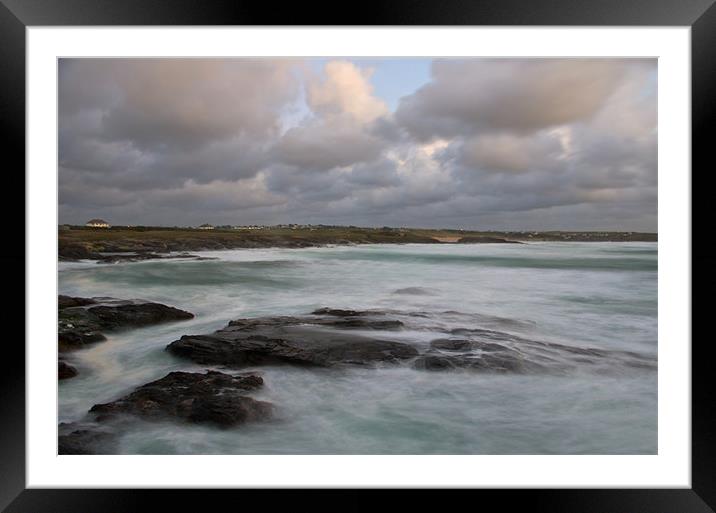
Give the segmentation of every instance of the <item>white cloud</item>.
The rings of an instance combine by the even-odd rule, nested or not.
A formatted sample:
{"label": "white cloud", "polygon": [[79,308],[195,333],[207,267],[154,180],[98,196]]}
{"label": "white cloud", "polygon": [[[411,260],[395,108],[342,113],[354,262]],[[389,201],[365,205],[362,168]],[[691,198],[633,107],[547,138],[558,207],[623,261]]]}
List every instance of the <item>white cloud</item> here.
{"label": "white cloud", "polygon": [[312,77],[307,86],[307,101],[310,108],[317,114],[322,116],[347,115],[362,123],[368,123],[388,113],[388,109],[385,103],[373,95],[373,88],[370,82],[372,70],[365,68],[360,68],[351,62],[339,60],[329,62],[324,66],[324,78]]}

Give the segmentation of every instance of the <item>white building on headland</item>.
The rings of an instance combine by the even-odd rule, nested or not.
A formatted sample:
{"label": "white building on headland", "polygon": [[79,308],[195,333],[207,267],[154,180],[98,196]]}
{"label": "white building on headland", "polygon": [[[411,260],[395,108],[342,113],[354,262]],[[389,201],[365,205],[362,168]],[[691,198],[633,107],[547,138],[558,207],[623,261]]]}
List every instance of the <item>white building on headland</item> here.
{"label": "white building on headland", "polygon": [[199,226],[198,229],[205,230],[212,230],[216,228],[213,225],[206,223]]}
{"label": "white building on headland", "polygon": [[87,228],[88,227],[99,228],[109,228],[110,224],[107,222],[101,219],[92,219],[86,223]]}

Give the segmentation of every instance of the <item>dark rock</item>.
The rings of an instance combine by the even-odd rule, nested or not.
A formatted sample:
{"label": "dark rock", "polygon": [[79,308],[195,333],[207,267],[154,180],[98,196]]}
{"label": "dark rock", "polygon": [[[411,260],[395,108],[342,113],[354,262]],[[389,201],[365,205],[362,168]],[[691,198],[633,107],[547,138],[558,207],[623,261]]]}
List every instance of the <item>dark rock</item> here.
{"label": "dark rock", "polygon": [[88,312],[86,307],[76,306],[78,307],[66,307],[60,310],[58,316],[58,337],[59,347],[61,351],[69,350],[93,343],[105,340],[105,336],[101,332],[102,326],[96,318]]}
{"label": "dark rock", "polygon": [[[568,370],[587,365],[600,371],[627,363],[628,368],[655,368],[656,362],[653,357],[620,351],[566,345],[532,340],[506,332],[475,327],[481,318],[453,312],[452,322],[461,319],[474,324],[448,330],[425,321],[433,315],[447,315],[451,312],[433,314],[395,311],[349,310],[321,308],[306,316],[288,316],[264,317],[234,320],[222,329],[210,334],[184,336],[168,345],[167,350],[173,354],[203,364],[237,367],[277,364],[317,366],[398,364],[411,361],[415,368],[431,370],[465,369],[480,372],[508,373],[563,373]],[[419,331],[443,334],[444,338],[433,339],[426,353],[399,340],[391,340],[390,334],[374,335],[365,332],[372,330],[388,331],[403,328]]]}
{"label": "dark rock", "polygon": [[330,366],[341,364],[359,364],[394,363],[417,356],[419,351],[404,343],[351,333],[351,329],[376,330],[389,330],[401,328],[403,323],[395,319],[374,318],[382,315],[369,312],[343,311],[321,309],[306,317],[294,317],[288,316],[233,320],[224,328],[208,335],[184,336],[179,340],[173,342],[166,348],[173,354],[204,364],[217,364],[233,366],[243,366],[286,363],[304,365]]}
{"label": "dark rock", "polygon": [[350,328],[376,330],[392,330],[401,329],[404,325],[403,321],[395,320],[374,320],[350,318],[351,319],[329,320],[320,321],[319,325],[329,326],[337,328]]}
{"label": "dark rock", "polygon": [[523,340],[513,335],[505,332],[480,328],[453,328],[448,332],[452,335],[466,336],[476,338],[503,341],[516,341]]}
{"label": "dark rock", "polygon": [[[228,325],[232,331],[251,331],[261,328],[273,328],[290,326],[307,325],[323,326],[327,328],[375,330],[393,330],[400,329],[404,326],[404,322],[394,319],[385,319],[382,313],[360,312],[354,314],[339,316],[330,313],[324,317],[312,317],[284,316],[241,319],[230,321]],[[314,316],[320,315],[313,312]]]}
{"label": "dark rock", "polygon": [[326,366],[341,364],[355,364],[360,365],[380,363],[393,363],[417,356],[419,351],[406,344],[384,340],[378,340],[358,335],[333,333],[295,327],[287,327],[274,334],[275,338],[258,334],[244,334],[240,332],[217,332],[212,335],[198,336],[184,336],[179,340],[173,342],[166,348],[173,354],[204,364],[218,364],[238,367],[271,364],[288,364]]}
{"label": "dark rock", "polygon": [[87,310],[90,314],[97,318],[101,327],[107,330],[113,330],[128,327],[136,327],[168,322],[170,321],[192,319],[194,315],[188,312],[172,307],[157,303],[146,302],[137,304],[133,303],[125,304],[95,306],[91,307]]}
{"label": "dark rock", "polygon": [[100,253],[94,254],[98,264],[112,264],[126,262],[136,262],[148,260],[163,259],[184,259],[188,258],[196,260],[213,260],[216,258],[208,257],[199,257],[199,256],[187,253],[175,254],[162,254],[151,251],[141,251],[137,252],[115,253]]}
{"label": "dark rock", "polygon": [[83,245],[79,244],[61,244],[58,252],[59,260],[63,261],[92,260],[96,259],[98,255]]}
{"label": "dark rock", "polygon": [[455,359],[447,356],[431,355],[425,355],[416,359],[413,365],[415,369],[426,370],[447,370],[456,368]]}
{"label": "dark rock", "polygon": [[274,407],[268,402],[258,401],[244,394],[249,391],[255,390],[263,385],[262,377],[254,375],[234,376],[214,371],[208,371],[204,373],[173,372],[158,380],[141,386],[127,396],[109,403],[94,405],[89,411],[98,415],[97,420],[104,421],[111,419],[120,414],[134,415],[149,420],[167,419],[172,418],[197,423],[208,423],[223,427],[229,427],[247,422],[265,420],[271,416]]}
{"label": "dark rock", "polygon": [[325,315],[341,317],[351,317],[364,315],[368,312],[345,309],[335,309],[324,307],[313,311],[311,315]]}
{"label": "dark rock", "polygon": [[[385,320],[381,317],[385,317],[385,312],[360,311],[344,309],[320,308],[312,312],[311,315],[324,317],[321,319],[314,319],[307,321],[313,324],[316,324],[338,328],[349,328],[383,330],[390,330],[399,329],[404,326],[404,322],[394,319]],[[333,317],[338,317],[338,319],[333,319]]]}
{"label": "dark rock", "polygon": [[262,328],[280,327],[301,324],[303,318],[292,316],[278,316],[274,317],[243,318],[229,321],[226,328],[223,330],[230,331],[253,331]]}
{"label": "dark rock", "polygon": [[479,350],[483,352],[513,351],[513,349],[500,344],[477,340],[455,339],[438,339],[431,342],[431,348],[446,351],[462,351]]}
{"label": "dark rock", "polygon": [[416,369],[435,371],[457,369],[464,369],[481,372],[492,373],[531,373],[556,371],[556,368],[549,369],[544,366],[518,356],[509,354],[457,355],[449,355],[427,354],[416,359],[413,365]]}
{"label": "dark rock", "polygon": [[106,340],[102,332],[193,318],[194,314],[158,303],[133,301],[125,301],[108,298],[75,298],[61,295],[58,300],[60,307],[58,318],[58,339],[60,351],[64,351],[78,348],[88,344]]}
{"label": "dark rock", "polygon": [[63,380],[61,379],[66,379],[74,377],[78,374],[76,368],[68,364],[62,360],[58,360],[58,379]]}
{"label": "dark rock", "polygon": [[112,448],[116,440],[115,434],[104,429],[96,424],[61,423],[58,428],[58,454],[62,455],[75,454],[79,455],[100,454],[108,454],[112,452]]}
{"label": "dark rock", "polygon": [[106,340],[106,338],[102,333],[91,329],[85,330],[81,327],[75,328],[73,324],[68,327],[61,327],[58,335],[59,349],[61,351],[67,351],[81,347],[85,345]]}
{"label": "dark rock", "polygon": [[58,298],[58,307],[60,310],[68,307],[85,306],[89,305],[96,304],[95,300],[90,298],[72,297],[71,296],[59,295]]}
{"label": "dark rock", "polygon": [[459,339],[438,339],[430,342],[430,346],[431,348],[450,351],[459,351],[468,350],[473,348],[473,342],[469,340]]}
{"label": "dark rock", "polygon": [[126,253],[118,253],[104,254],[100,253],[96,254],[96,259],[98,264],[110,264],[126,262],[135,262],[153,259],[160,259],[165,258],[165,256],[151,252],[128,252]]}

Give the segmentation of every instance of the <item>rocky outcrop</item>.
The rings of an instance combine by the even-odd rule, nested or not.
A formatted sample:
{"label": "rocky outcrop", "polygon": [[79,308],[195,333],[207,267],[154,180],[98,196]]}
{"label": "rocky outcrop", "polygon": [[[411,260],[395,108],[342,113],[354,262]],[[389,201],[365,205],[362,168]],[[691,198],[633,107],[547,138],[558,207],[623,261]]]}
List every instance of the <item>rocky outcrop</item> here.
{"label": "rocky outcrop", "polygon": [[[561,363],[554,361],[551,367],[538,362],[544,358],[539,355],[531,354],[523,347],[521,351],[505,343],[501,344],[482,339],[456,339],[446,338],[433,340],[430,344],[431,349],[415,361],[413,365],[415,369],[433,370],[468,369],[474,371],[502,373],[519,373],[552,372],[565,368]],[[517,339],[504,333],[505,342],[510,338]]]}
{"label": "rocky outcrop", "polygon": [[[399,364],[404,363],[422,370],[438,370],[461,369],[479,372],[512,373],[564,373],[586,364],[608,370],[626,367],[656,369],[656,360],[650,356],[627,352],[545,342],[521,337],[509,332],[475,327],[469,324],[465,327],[446,330],[431,323],[432,315],[427,312],[405,312],[320,308],[305,316],[258,317],[231,321],[225,328],[207,335],[186,335],[168,345],[167,350],[173,354],[203,364],[243,367],[273,364],[311,365],[318,366]],[[428,348],[416,343],[407,343],[391,334],[404,329],[440,334],[444,337],[433,339]],[[462,318],[467,322],[476,322],[474,315],[447,312],[437,314],[436,322],[445,315],[450,314],[453,321]],[[514,326],[503,319],[494,318],[493,323]],[[516,323],[516,327],[529,328],[529,323]],[[483,322],[490,321],[484,316],[478,316]]]}
{"label": "rocky outcrop", "polygon": [[132,419],[139,418],[146,421],[169,421],[205,424],[224,429],[235,427],[250,422],[268,421],[273,415],[274,407],[271,403],[254,399],[247,394],[263,386],[263,378],[253,374],[231,375],[215,371],[208,371],[204,373],[172,372],[158,380],[142,385],[129,394],[114,401],[93,406],[86,418],[78,422],[60,423],[58,427],[58,454],[111,454],[116,452],[118,438],[132,423]]}
{"label": "rocky outcrop", "polygon": [[78,374],[77,369],[63,360],[60,359],[58,362],[58,379],[62,380],[72,378]]}
{"label": "rocky outcrop", "polygon": [[208,335],[190,335],[173,342],[167,348],[171,353],[204,364],[216,364],[237,367],[270,364],[281,364],[312,365],[325,367],[344,364],[361,365],[390,364],[418,356],[417,349],[405,343],[360,334],[350,331],[395,330],[403,328],[403,322],[396,319],[386,319],[383,313],[360,312],[349,310],[321,309],[308,316],[296,317],[270,317],[233,320],[224,328]]}
{"label": "rocky outcrop", "polygon": [[533,361],[515,352],[506,352],[497,354],[482,354],[448,355],[428,353],[416,359],[413,365],[416,369],[433,371],[440,370],[465,369],[473,371],[496,373],[524,373],[555,372],[557,368],[549,368]]}
{"label": "rocky outcrop", "polygon": [[617,372],[626,368],[640,368],[654,371],[657,366],[656,358],[643,354],[628,351],[610,350],[588,347],[566,345],[529,339],[505,332],[476,328],[457,328],[450,330],[452,335],[459,335],[461,338],[444,338],[433,340],[430,344],[430,349],[414,361],[413,365],[416,369],[437,370],[464,369],[481,372],[512,373],[552,373],[563,374],[581,367],[585,369],[593,368],[599,372]]}
{"label": "rocky outcrop", "polygon": [[380,312],[375,312],[359,311],[347,309],[340,309],[324,307],[314,310],[310,315],[324,315],[336,317],[352,317],[372,315],[372,316],[379,315],[383,314]]}
{"label": "rocky outcrop", "polygon": [[[106,340],[104,332],[194,318],[193,314],[176,308],[157,303],[141,301],[126,301],[103,297],[85,298],[60,295],[58,299],[58,348],[60,353],[78,349],[90,344]],[[58,379],[67,379],[77,375],[77,369],[60,358],[58,362]]]}
{"label": "rocky outcrop", "polygon": [[67,308],[92,305],[97,303],[96,299],[88,298],[74,297],[62,295],[58,295],[58,309],[61,310]]}
{"label": "rocky outcrop", "polygon": [[[195,255],[182,250],[182,245],[176,245],[180,252],[172,253],[174,249],[166,245],[150,245],[149,248],[129,240],[119,244],[108,241],[101,243],[99,249],[94,249],[89,244],[65,243],[61,241],[59,251],[59,261],[66,261],[93,260],[99,263],[111,263],[134,262],[158,259],[178,259],[211,260],[215,258]],[[195,248],[199,249],[209,249],[207,248]]]}
{"label": "rocky outcrop", "polygon": [[166,322],[190,319],[194,317],[191,313],[172,307],[157,303],[140,301],[126,301],[109,298],[79,298],[60,295],[58,299],[59,312],[58,319],[58,339],[61,351],[76,348],[106,339],[102,332],[134,327],[138,327]]}
{"label": "rocky outcrop", "polygon": [[109,330],[115,330],[128,327],[139,327],[173,321],[190,319],[195,316],[188,312],[172,307],[157,303],[145,302],[137,303],[123,302],[114,304],[94,306],[85,311],[92,317],[97,320],[102,329]]}
{"label": "rocky outcrop", "polygon": [[172,372],[163,378],[141,386],[128,395],[110,403],[94,405],[89,411],[98,415],[97,420],[101,422],[112,419],[119,415],[133,415],[148,420],[161,420],[172,419],[198,423],[206,423],[225,428],[253,421],[267,420],[272,415],[273,407],[270,403],[256,400],[245,394],[263,386],[263,379],[256,375],[233,376],[215,371],[208,371],[204,373]]}
{"label": "rocky outcrop", "polygon": [[58,454],[63,455],[77,454],[78,455],[101,454],[110,454],[116,441],[116,434],[112,431],[97,424],[98,423],[88,422],[74,423],[60,423],[58,427]]}
{"label": "rocky outcrop", "polygon": [[58,257],[60,261],[94,260],[97,254],[82,244],[70,243],[60,243],[60,247],[58,253]]}
{"label": "rocky outcrop", "polygon": [[477,349],[481,351],[493,352],[494,351],[509,351],[512,350],[503,345],[487,342],[475,340],[457,339],[437,339],[430,343],[431,348],[446,351],[460,351],[473,350]]}

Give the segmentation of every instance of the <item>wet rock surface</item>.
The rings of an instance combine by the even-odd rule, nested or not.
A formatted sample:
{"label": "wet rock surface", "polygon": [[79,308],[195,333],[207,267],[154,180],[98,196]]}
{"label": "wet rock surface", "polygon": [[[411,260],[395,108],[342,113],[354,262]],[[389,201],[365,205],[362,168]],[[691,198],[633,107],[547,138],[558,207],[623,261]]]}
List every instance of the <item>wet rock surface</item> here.
{"label": "wet rock surface", "polygon": [[121,302],[113,304],[94,306],[85,310],[89,315],[98,321],[100,328],[107,330],[115,330],[127,327],[138,327],[166,322],[191,319],[195,316],[188,312],[172,307],[157,303],[145,302],[138,303],[126,302]]}
{"label": "wet rock surface", "polygon": [[133,415],[148,420],[176,419],[194,423],[206,423],[225,428],[253,421],[268,420],[271,416],[274,407],[270,403],[256,400],[245,394],[263,386],[263,379],[255,374],[235,376],[215,371],[207,371],[206,373],[172,372],[163,378],[141,386],[131,393],[115,401],[95,405],[90,409],[91,413],[97,414],[97,420],[101,422],[114,419],[117,415]]}
{"label": "wet rock surface", "polygon": [[74,422],[70,423],[60,423],[58,427],[58,454],[63,455],[70,455],[74,454],[79,455],[104,454],[112,453],[116,442],[116,434],[104,427],[92,422]]}
{"label": "wet rock surface", "polygon": [[119,300],[111,298],[83,298],[64,296],[60,295],[58,299],[59,310],[58,321],[58,340],[61,351],[80,347],[84,345],[105,340],[103,332],[127,328],[143,326],[167,322],[190,319],[194,317],[191,313],[172,307],[157,303],[141,301]]}
{"label": "wet rock surface", "polygon": [[465,369],[475,371],[498,373],[525,373],[554,372],[555,368],[548,368],[517,353],[506,353],[476,355],[472,354],[458,355],[445,355],[437,353],[428,353],[416,359],[414,363],[414,368],[424,370],[434,371],[439,370]]}
{"label": "wet rock surface", "polygon": [[73,377],[78,374],[77,369],[73,366],[64,361],[61,358],[58,362],[58,379],[62,380],[63,379],[68,379]]}
{"label": "wet rock surface", "polygon": [[209,425],[224,429],[235,427],[250,422],[259,422],[271,419],[275,408],[271,403],[254,399],[247,394],[263,387],[263,378],[254,374],[231,375],[215,371],[207,371],[203,373],[183,372],[172,372],[162,378],[139,387],[129,394],[114,401],[94,405],[85,419],[78,422],[60,423],[58,427],[58,454],[112,454],[117,452],[117,443],[124,431],[137,419],[153,422],[157,421],[180,422]]}
{"label": "wet rock surface", "polygon": [[[443,370],[460,369],[481,372],[508,373],[564,373],[577,367],[630,368],[656,369],[656,357],[632,352],[610,350],[537,341],[500,330],[470,327],[445,329],[434,322],[443,314],[434,315],[427,312],[400,312],[388,310],[356,310],[320,308],[305,316],[260,317],[234,320],[222,329],[210,334],[184,336],[168,345],[167,350],[177,356],[187,358],[197,363],[238,367],[278,364],[311,365],[327,367],[341,365],[411,364],[413,368],[424,370]],[[427,347],[416,342],[406,343],[399,333],[406,331],[442,334],[442,338],[434,338]],[[492,325],[504,324],[506,328],[529,328],[530,323],[494,318]],[[478,320],[489,321],[487,316],[475,317],[457,312],[444,312],[454,319],[463,316],[466,322]]]}
{"label": "wet rock surface", "polygon": [[[107,340],[103,332],[181,320],[191,319],[195,316],[189,312],[158,303],[143,301],[119,300],[112,298],[101,297],[87,298],[58,295],[58,349],[60,353],[76,350],[90,344]],[[58,362],[58,380],[75,377],[78,373],[76,368],[59,357]]]}
{"label": "wet rock surface", "polygon": [[647,370],[657,370],[657,357],[641,353],[576,346],[533,340],[510,333],[478,328],[459,328],[450,330],[450,335],[459,335],[461,338],[444,338],[431,341],[429,350],[415,361],[413,365],[415,369],[437,370],[464,369],[481,372],[512,373],[548,373],[563,374],[580,368],[587,370],[591,368],[598,372],[612,373],[622,371],[627,368],[639,368]]}
{"label": "wet rock surface", "polygon": [[[68,262],[84,260],[93,260],[100,264],[110,264],[128,262],[138,262],[147,260],[166,259],[177,259],[210,260],[215,258],[200,256],[187,252],[188,248],[179,243],[143,243],[139,241],[129,240],[116,242],[110,240],[101,242],[94,247],[88,244],[63,242],[60,237],[59,260]],[[209,248],[198,246],[190,249],[196,250]]]}
{"label": "wet rock surface", "polygon": [[208,335],[189,335],[171,343],[167,348],[173,354],[190,359],[198,363],[234,366],[246,366],[287,363],[300,365],[331,366],[345,364],[361,365],[380,364],[392,364],[415,357],[419,354],[417,349],[408,344],[379,337],[368,336],[364,332],[377,330],[392,331],[401,329],[405,324],[397,319],[386,319],[383,313],[362,312],[350,310],[320,309],[307,316],[288,316],[232,320],[225,328]]}
{"label": "wet rock surface", "polygon": [[92,305],[98,302],[94,299],[90,298],[74,297],[62,295],[58,295],[58,309],[61,310],[68,308],[82,306]]}

